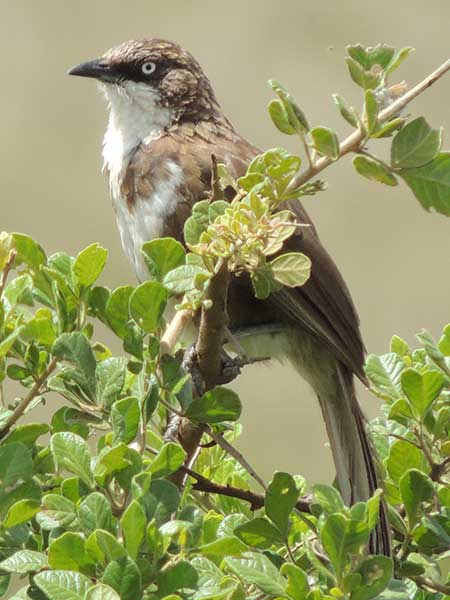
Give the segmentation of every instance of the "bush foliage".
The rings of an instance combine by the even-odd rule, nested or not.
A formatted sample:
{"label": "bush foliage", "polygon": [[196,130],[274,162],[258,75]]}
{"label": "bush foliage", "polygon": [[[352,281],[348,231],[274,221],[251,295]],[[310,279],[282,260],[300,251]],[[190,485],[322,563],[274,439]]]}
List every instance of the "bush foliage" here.
{"label": "bush foliage", "polygon": [[[295,253],[274,256],[296,227],[292,212],[279,206],[283,201],[323,190],[323,182],[296,181],[301,159],[276,148],[253,160],[245,177],[234,183],[222,166],[217,171],[223,187],[232,183],[238,193],[231,205],[220,199],[198,203],[184,230],[189,252],[176,240],[160,239],[144,244],[143,251],[149,270],[149,280],[137,286],[124,286],[111,290],[97,283],[107,259],[107,250],[94,243],[73,257],[61,251],[48,257],[38,242],[23,234],[2,234],[0,241],[0,376],[3,403],[0,413],[0,595],[7,596],[12,576],[20,577],[23,587],[10,598],[45,600],[116,600],[155,599],[230,600],[276,598],[317,600],[333,598],[403,600],[438,600],[450,595],[450,581],[444,565],[450,554],[450,324],[436,343],[426,331],[418,334],[419,347],[414,349],[394,335],[388,354],[368,357],[366,369],[373,393],[383,400],[381,415],[370,424],[383,472],[383,487],[368,502],[345,506],[336,487],[324,484],[309,486],[301,475],[277,472],[259,495],[253,489],[252,471],[233,449],[233,442],[240,433],[241,400],[230,388],[218,386],[198,395],[178,356],[163,345],[165,307],[171,294],[181,297],[181,309],[208,310],[212,301],[204,294],[223,260],[233,274],[249,273],[257,296],[263,298],[282,285],[302,285],[309,276],[310,259]],[[391,186],[403,178],[425,207],[449,214],[449,154],[441,151],[441,132],[431,128],[421,116],[407,124],[398,114],[379,120],[388,92],[386,78],[410,52],[382,46],[367,49],[352,45],[347,61],[352,79],[365,91],[362,116],[339,96],[334,97],[342,116],[364,136],[353,162],[358,173]],[[335,133],[325,127],[310,128],[304,115],[281,84],[271,82],[278,98],[269,105],[270,115],[281,132],[301,136],[315,160],[336,160],[342,153]],[[204,444],[194,466],[186,468],[184,447],[167,435],[167,425],[174,415],[205,426],[204,440],[219,439],[224,443]],[[387,500],[393,541],[393,557],[367,555],[367,543],[378,518],[381,493]],[[390,165],[365,150],[366,141],[394,134]],[[106,326],[119,341],[124,351],[117,356],[101,341]],[[36,422],[34,409],[45,402],[52,412],[49,422]],[[12,399],[10,381],[19,382],[20,397]],[[186,478],[180,486],[180,469]]]}

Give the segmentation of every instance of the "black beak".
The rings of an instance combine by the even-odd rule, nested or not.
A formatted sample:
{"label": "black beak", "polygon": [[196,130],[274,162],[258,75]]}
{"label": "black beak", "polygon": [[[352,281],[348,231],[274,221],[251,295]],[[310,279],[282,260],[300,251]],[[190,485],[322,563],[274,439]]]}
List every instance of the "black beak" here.
{"label": "black beak", "polygon": [[117,73],[107,64],[105,60],[101,58],[79,64],[68,70],[67,74],[75,76],[85,77],[98,79],[98,80],[111,83],[117,80]]}

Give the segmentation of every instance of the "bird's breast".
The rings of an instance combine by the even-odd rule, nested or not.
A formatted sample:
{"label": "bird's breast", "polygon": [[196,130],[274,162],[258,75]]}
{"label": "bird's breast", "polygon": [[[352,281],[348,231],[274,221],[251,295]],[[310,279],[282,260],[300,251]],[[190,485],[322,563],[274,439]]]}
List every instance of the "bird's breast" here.
{"label": "bird's breast", "polygon": [[180,192],[183,181],[183,173],[180,167],[174,161],[168,160],[164,164],[164,169],[157,170],[143,174],[136,171],[130,161],[126,167],[119,171],[109,173],[110,192],[112,199],[121,240],[124,250],[132,264],[138,279],[143,282],[148,276],[148,272],[140,249],[144,243],[150,240],[164,235],[165,223],[175,211],[178,204],[182,199]]}

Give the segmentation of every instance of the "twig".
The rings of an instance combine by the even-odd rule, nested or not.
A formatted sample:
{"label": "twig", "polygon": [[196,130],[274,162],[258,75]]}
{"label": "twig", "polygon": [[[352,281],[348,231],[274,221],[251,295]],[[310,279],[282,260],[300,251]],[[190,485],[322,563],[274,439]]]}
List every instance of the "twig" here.
{"label": "twig", "polygon": [[38,396],[41,391],[42,386],[43,386],[51,373],[53,372],[57,365],[58,360],[55,356],[50,362],[46,368],[36,380],[34,384],[26,396],[21,400],[17,406],[0,431],[0,439],[3,439],[9,432],[11,428],[19,419],[36,396]]}
{"label": "twig", "polygon": [[170,353],[173,349],[186,326],[192,318],[192,311],[185,309],[177,312],[167,327],[161,340],[161,349],[162,353]]}
{"label": "twig", "polygon": [[[215,483],[189,468],[183,467],[183,470],[196,481],[192,488],[198,491],[226,496],[233,497],[249,502],[252,510],[256,510],[264,506],[265,495],[256,493],[229,485],[223,485]],[[307,500],[299,500],[296,504],[296,508],[302,512],[311,513],[310,504]]]}
{"label": "twig", "polygon": [[450,456],[438,464],[434,464],[432,468],[430,473],[430,477],[433,481],[440,482],[442,476],[445,475],[450,468]]}
{"label": "twig", "polygon": [[209,425],[206,425],[205,428],[206,433],[221,447],[237,461],[250,475],[254,479],[259,483],[264,490],[267,490],[267,486],[263,480],[256,472],[253,468],[238,450],[231,444],[221,435],[215,433]]}
{"label": "twig", "polygon": [[11,269],[17,254],[16,250],[12,249],[9,253],[0,279],[0,298],[2,294],[6,284],[7,278]]}
{"label": "twig", "polygon": [[[401,111],[405,106],[430,87],[446,73],[450,70],[450,58],[427,77],[406,93],[393,102],[392,104],[380,112],[378,116],[378,122],[382,123],[387,121]],[[334,161],[327,157],[321,157],[311,166],[292,180],[285,193],[291,192],[305,183],[322,171]],[[351,134],[340,144],[338,159],[350,152],[358,150],[366,138],[366,134],[362,129],[358,129]]]}
{"label": "twig", "polygon": [[410,577],[416,584],[423,588],[426,588],[430,590],[435,591],[442,593],[446,595],[450,595],[450,586],[441,583],[423,576]]}

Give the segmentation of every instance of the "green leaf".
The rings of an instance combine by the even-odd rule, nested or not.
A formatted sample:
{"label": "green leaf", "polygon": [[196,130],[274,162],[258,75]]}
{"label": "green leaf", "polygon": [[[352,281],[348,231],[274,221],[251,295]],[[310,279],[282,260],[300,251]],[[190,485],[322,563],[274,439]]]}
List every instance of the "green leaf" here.
{"label": "green leaf", "polygon": [[144,511],[137,500],[133,500],[129,505],[123,514],[120,523],[124,538],[125,546],[130,556],[134,559],[138,556],[139,550],[145,535],[146,527],[147,523]]}
{"label": "green leaf", "polygon": [[266,267],[255,270],[251,275],[251,279],[252,283],[255,293],[256,298],[261,299],[261,300],[267,298],[276,288],[276,283],[271,269]]}
{"label": "green leaf", "polygon": [[171,516],[178,508],[180,501],[180,494],[177,487],[172,482],[162,479],[157,480],[153,481],[152,480],[148,494],[144,499],[148,498],[151,508],[148,512],[147,516],[148,520],[155,519],[157,526],[169,520]]}
{"label": "green leaf", "polygon": [[94,283],[102,272],[108,256],[108,251],[97,243],[93,243],[78,254],[73,265],[73,272],[75,280],[79,287],[88,287]]}
{"label": "green leaf", "polygon": [[13,241],[13,246],[17,253],[15,260],[17,266],[24,263],[33,268],[36,269],[41,265],[46,264],[46,256],[44,251],[41,246],[30,237],[20,233],[12,233]]}
{"label": "green leaf", "polygon": [[340,513],[335,513],[328,516],[322,528],[320,535],[323,546],[327,553],[339,579],[349,560],[349,555],[353,553],[357,554],[362,546],[368,543],[369,535],[369,529],[367,525],[364,521],[352,520]]}
{"label": "green leaf", "polygon": [[130,314],[139,326],[148,333],[153,333],[158,327],[166,306],[168,295],[167,291],[162,284],[156,281],[147,281],[138,286],[130,296]]}
{"label": "green leaf", "polygon": [[111,422],[113,429],[113,443],[123,442],[123,443],[127,444],[133,440],[136,436],[141,416],[140,407],[137,398],[133,397],[129,397],[117,401],[113,404],[111,412]]}
{"label": "green leaf", "polygon": [[185,241],[188,246],[192,246],[198,243],[201,235],[206,229],[206,225],[200,223],[192,216],[185,221],[183,232]]}
{"label": "green leaf", "polygon": [[70,525],[76,518],[75,506],[72,501],[62,496],[55,494],[47,494],[42,500],[41,511],[37,514],[36,518],[40,526],[44,530],[49,530]]}
{"label": "green leaf", "polygon": [[89,554],[96,562],[107,563],[127,556],[127,552],[123,545],[112,534],[107,531],[101,530],[96,530],[87,538],[85,546],[86,550]]}
{"label": "green leaf", "polygon": [[27,480],[31,478],[33,466],[30,450],[24,444],[17,442],[12,443],[0,446],[0,485],[3,489],[15,484],[20,480]]}
{"label": "green leaf", "polygon": [[212,390],[207,391],[201,398],[195,398],[187,409],[184,416],[187,418],[200,423],[220,423],[224,421],[234,421],[238,419],[242,410],[242,406],[239,397],[235,392],[228,388],[218,386]]}
{"label": "green leaf", "polygon": [[50,448],[53,454],[55,461],[59,468],[65,469],[71,473],[79,477],[88,487],[92,486],[93,482],[90,461],[91,459],[89,447],[85,440],[76,434],[69,432],[60,432],[55,434],[51,437],[50,444]]}
{"label": "green leaf", "polygon": [[44,568],[48,567],[47,557],[45,553],[28,550],[19,550],[4,560],[0,562],[0,569],[11,573],[22,574],[26,574],[31,572],[38,571]]}
{"label": "green leaf", "polygon": [[40,507],[40,500],[24,499],[15,503],[9,508],[3,523],[4,528],[11,528],[31,520],[39,511]]}
{"label": "green leaf", "polygon": [[370,135],[374,130],[376,128],[379,109],[379,106],[376,95],[371,89],[365,91],[365,117],[367,130]]}
{"label": "green leaf", "polygon": [[276,472],[269,486],[265,498],[265,510],[266,514],[277,527],[283,536],[287,535],[290,514],[297,501],[299,493],[294,480],[292,476],[286,473],[280,472]]}
{"label": "green leaf", "polygon": [[45,571],[34,576],[34,584],[47,596],[49,600],[84,600],[86,592],[92,585],[92,581],[83,574],[66,570],[54,570],[50,571]]}
{"label": "green leaf", "polygon": [[181,560],[159,574],[157,582],[160,596],[165,596],[179,590],[190,589],[197,589],[198,574],[195,568],[187,561]]}
{"label": "green leaf", "polygon": [[316,127],[309,132],[313,142],[313,147],[321,154],[335,160],[339,157],[339,141],[335,132],[329,128],[323,127]]}
{"label": "green leaf", "polygon": [[51,321],[50,317],[47,316],[43,317],[36,317],[29,320],[22,331],[22,338],[26,341],[33,341],[44,346],[50,347],[54,343],[56,335],[55,330]]}
{"label": "green leaf", "polygon": [[374,47],[365,48],[360,43],[347,46],[348,54],[365,69],[369,70],[376,65],[382,69],[386,68],[394,55],[394,48],[385,44],[379,44]]}
{"label": "green leaf", "polygon": [[370,157],[363,155],[358,155],[354,157],[353,162],[354,167],[359,174],[372,181],[377,181],[390,186],[394,186],[398,185],[398,181],[391,171],[385,165]]}
{"label": "green leaf", "polygon": [[114,533],[112,510],[110,504],[104,495],[98,492],[93,492],[84,498],[78,506],[78,513],[81,525],[85,532],[89,534],[98,529],[102,529]]}
{"label": "green leaf", "polygon": [[84,600],[121,600],[119,595],[110,587],[102,583],[98,583],[98,584],[90,588],[87,592]]}
{"label": "green leaf", "polygon": [[414,48],[410,47],[405,47],[396,51],[392,57],[389,63],[385,68],[386,75],[390,74],[399,67],[404,60],[413,52],[414,52]]}
{"label": "green leaf", "polygon": [[235,535],[247,545],[263,549],[266,549],[275,543],[283,543],[283,537],[279,530],[265,518],[255,518],[247,522],[237,526],[234,530]]}
{"label": "green leaf", "polygon": [[118,397],[124,386],[126,374],[127,360],[123,357],[110,357],[98,363],[96,368],[97,390],[97,405],[102,406],[109,407]]}
{"label": "green leaf", "polygon": [[249,548],[239,539],[236,536],[232,535],[219,538],[209,543],[205,544],[200,547],[200,551],[203,555],[207,556],[216,561],[220,561],[227,556],[239,556]]}
{"label": "green leaf", "polygon": [[277,94],[285,109],[288,115],[290,123],[295,129],[300,134],[309,130],[310,128],[304,113],[296,103],[290,93],[283,87],[281,83],[275,80],[269,80],[268,82],[273,91]]}
{"label": "green leaf", "polygon": [[422,166],[431,161],[438,153],[441,147],[442,141],[442,130],[436,130],[431,128],[423,117],[419,117],[409,123],[399,131],[393,140],[391,148],[391,163],[394,168],[413,168]]}
{"label": "green leaf", "polygon": [[0,343],[0,358],[6,356],[14,344],[16,340],[21,334],[23,330],[24,326],[19,326],[14,330],[13,330],[11,334],[4,338]]}
{"label": "green leaf", "polygon": [[399,488],[403,503],[408,516],[409,525],[411,531],[415,524],[416,524],[421,503],[431,500],[434,494],[434,488],[433,483],[429,477],[421,471],[414,469],[410,469],[399,479]]}
{"label": "green leaf", "polygon": [[58,337],[53,346],[53,355],[60,360],[68,361],[74,367],[70,374],[85,393],[89,399],[94,399],[96,394],[96,378],[95,374],[96,368],[96,360],[88,338],[82,332],[74,332],[72,333],[64,333]]}
{"label": "green leaf", "polygon": [[135,600],[141,596],[141,586],[142,585],[140,572],[135,562],[128,557],[124,557],[109,563],[103,575],[102,581],[116,591],[122,600]]}
{"label": "green leaf", "polygon": [[294,252],[284,254],[272,260],[270,264],[273,276],[277,281],[289,287],[293,287],[302,286],[309,279],[311,270],[311,261],[305,254]]}
{"label": "green leaf", "polygon": [[414,369],[410,368],[403,371],[401,378],[401,382],[403,390],[407,397],[419,416],[423,419],[434,401],[440,394],[446,381],[444,376],[440,371],[431,370],[421,373]]}
{"label": "green leaf", "polygon": [[380,81],[381,77],[381,73],[374,74],[373,72],[364,69],[357,61],[350,57],[345,59],[346,61],[349,72],[352,79],[357,85],[365,90],[368,89],[375,89],[378,85]]}
{"label": "green leaf", "polygon": [[277,129],[283,133],[288,135],[292,135],[296,133],[296,129],[292,126],[290,122],[288,113],[280,99],[274,99],[269,103],[268,108],[269,113],[272,120]]}
{"label": "green leaf", "polygon": [[203,268],[197,265],[188,265],[190,264],[178,267],[167,274],[164,279],[164,286],[174,294],[183,294],[195,288],[194,280],[197,275],[204,275],[210,277],[212,274],[207,271]]}
{"label": "green leaf", "polygon": [[366,373],[375,392],[382,398],[393,402],[403,397],[401,385],[401,374],[406,367],[405,363],[397,354],[392,352],[381,356],[371,355],[367,357],[365,368]]}
{"label": "green leaf", "polygon": [[356,111],[352,106],[348,106],[344,98],[338,94],[333,94],[333,99],[340,112],[341,116],[351,125],[355,128],[358,128],[359,124],[359,119],[358,115]]}
{"label": "green leaf", "polygon": [[390,476],[395,483],[398,483],[400,479],[406,471],[412,468],[417,469],[423,472],[428,472],[429,468],[428,464],[421,450],[412,444],[402,440],[397,440],[391,445],[389,455],[386,461],[386,467]]}
{"label": "green leaf", "polygon": [[153,460],[147,471],[152,474],[153,479],[164,477],[176,472],[183,464],[186,456],[186,453],[180,445],[172,442],[168,442],[163,445],[158,454]]}
{"label": "green leaf", "polygon": [[264,593],[276,596],[286,597],[285,591],[287,582],[280,574],[278,570],[270,560],[264,554],[252,553],[248,552],[241,558],[236,558],[226,557],[224,561],[227,567],[236,575],[247,583],[252,584],[259,588]]}
{"label": "green leaf", "polygon": [[345,506],[339,493],[333,486],[321,484],[317,484],[312,487],[313,493],[314,503],[318,503],[325,513],[329,514],[337,512],[341,512],[345,510]]}
{"label": "green leaf", "polygon": [[286,588],[286,592],[291,599],[295,600],[305,600],[309,591],[309,586],[306,573],[299,567],[297,565],[285,562],[280,569],[281,574],[289,579]]}
{"label": "green leaf", "polygon": [[127,324],[130,318],[129,315],[129,302],[134,288],[131,286],[123,286],[116,289],[112,292],[106,305],[106,314],[109,324],[112,329],[122,340],[126,335],[128,331]]}
{"label": "green leaf", "polygon": [[52,569],[65,569],[73,571],[85,572],[87,574],[92,573],[94,565],[92,560],[86,552],[84,539],[80,534],[72,532],[65,532],[50,543],[48,551],[48,560],[49,564]]}
{"label": "green leaf", "polygon": [[411,350],[407,342],[400,337],[394,334],[391,339],[390,346],[390,351],[399,355],[403,357],[411,353]]}
{"label": "green leaf", "polygon": [[447,324],[443,331],[443,334],[439,341],[438,346],[441,353],[446,356],[450,356],[450,324]]}
{"label": "green leaf", "polygon": [[387,586],[392,577],[393,569],[392,559],[385,556],[372,556],[364,559],[359,565],[356,572],[361,575],[361,582],[351,593],[350,600],[369,600],[378,596]]}
{"label": "green leaf", "polygon": [[185,251],[183,245],[172,238],[158,238],[145,243],[142,247],[142,253],[150,274],[152,278],[162,281],[167,273],[183,264],[185,259]]}
{"label": "green leaf", "polygon": [[103,486],[107,477],[111,475],[116,474],[129,467],[133,462],[133,455],[136,451],[127,447],[125,443],[120,443],[111,448],[109,447],[104,448],[98,457],[95,466],[94,474],[97,481]]}
{"label": "green leaf", "polygon": [[400,129],[405,124],[405,119],[399,117],[391,120],[383,125],[378,124],[374,131],[372,133],[371,138],[382,138],[389,137],[396,131]]}
{"label": "green leaf", "polygon": [[450,217],[450,153],[446,152],[442,152],[436,156],[433,160],[422,166],[412,169],[402,169],[397,172],[405,181],[411,189],[425,210],[429,211],[432,208],[438,212]]}

